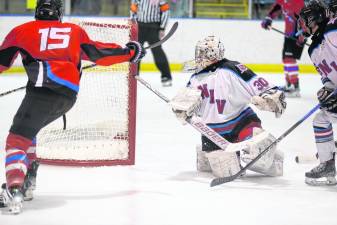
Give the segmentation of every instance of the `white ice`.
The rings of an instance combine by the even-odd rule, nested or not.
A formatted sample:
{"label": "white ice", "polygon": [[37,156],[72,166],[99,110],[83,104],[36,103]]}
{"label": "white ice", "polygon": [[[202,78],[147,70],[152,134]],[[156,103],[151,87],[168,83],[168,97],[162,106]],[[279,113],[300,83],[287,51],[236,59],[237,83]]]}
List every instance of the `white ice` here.
{"label": "white ice", "polygon": [[[213,177],[209,174],[195,172],[195,146],[199,143],[200,137],[199,133],[189,126],[182,126],[174,116],[167,104],[139,83],[138,88],[136,160],[135,166],[122,166],[91,168],[82,168],[60,167],[42,165],[39,170],[37,188],[33,202],[24,202],[24,212],[18,216],[0,214],[0,225],[142,225],[287,225],[337,225],[337,187],[310,187],[304,183],[304,173],[318,163],[304,164],[296,164],[294,158],[298,153],[315,154],[315,147],[311,124],[312,116],[281,141],[279,147],[285,154],[284,177],[275,178],[249,173],[245,178],[212,188],[208,185]],[[288,99],[288,109],[282,118],[276,120],[271,113],[256,111],[263,121],[263,126],[277,137],[281,135],[318,103],[314,96],[321,85],[318,75],[304,75],[300,77],[302,98],[298,99]],[[0,136],[2,149],[13,116],[23,96],[23,91],[0,97]],[[168,97],[173,97],[177,90],[185,85],[190,75],[174,73],[174,87],[162,88],[159,81],[161,77],[156,73],[146,73],[141,76]],[[0,76],[0,93],[24,85],[26,79],[22,76]],[[263,74],[266,78],[279,85],[285,82],[282,74]],[[5,182],[4,157],[5,153],[3,149],[0,153],[0,182]]]}

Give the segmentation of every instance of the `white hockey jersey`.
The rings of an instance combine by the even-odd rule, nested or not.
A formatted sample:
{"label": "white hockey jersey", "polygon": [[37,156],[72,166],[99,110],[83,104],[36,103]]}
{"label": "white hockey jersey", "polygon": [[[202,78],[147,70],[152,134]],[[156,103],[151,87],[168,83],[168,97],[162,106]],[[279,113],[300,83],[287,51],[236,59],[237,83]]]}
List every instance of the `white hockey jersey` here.
{"label": "white hockey jersey", "polygon": [[329,81],[333,83],[335,89],[337,86],[337,18],[331,20],[325,25],[320,27],[318,31],[314,35],[312,38],[312,43],[308,51],[311,59],[318,72],[320,73],[323,84],[325,84]]}
{"label": "white hockey jersey", "polygon": [[263,78],[258,76],[244,65],[238,62],[223,59],[212,66],[196,74],[193,74],[187,86],[199,89],[202,91],[202,96],[203,100],[200,111],[200,115],[202,119],[206,124],[221,123],[231,120],[237,117],[249,107],[250,100],[252,96],[257,95],[275,86]]}

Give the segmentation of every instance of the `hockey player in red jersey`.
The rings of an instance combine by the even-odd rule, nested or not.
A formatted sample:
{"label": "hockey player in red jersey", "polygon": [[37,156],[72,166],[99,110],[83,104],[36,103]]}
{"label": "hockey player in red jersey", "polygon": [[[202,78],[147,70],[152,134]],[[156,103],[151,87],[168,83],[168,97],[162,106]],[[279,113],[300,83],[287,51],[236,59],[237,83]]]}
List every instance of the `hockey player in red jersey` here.
{"label": "hockey player in red jersey", "polygon": [[[201,147],[197,148],[197,170],[204,172],[211,172],[218,177],[230,176],[236,173],[240,170],[240,162],[248,163],[276,139],[270,133],[262,129],[260,120],[248,103],[253,103],[258,109],[274,112],[277,117],[281,116],[287,106],[284,100],[284,93],[265,79],[257,75],[252,71],[241,63],[224,58],[224,46],[217,37],[209,36],[197,42],[195,53],[196,72],[192,75],[186,88],[182,89],[170,102],[172,108],[178,119],[185,121],[187,117],[197,114],[203,122],[222,136],[228,141],[236,144],[231,144],[223,151],[205,136],[202,136]],[[260,159],[250,169],[260,173],[272,176],[278,176],[282,175],[283,169],[283,153],[277,150],[275,144],[267,154]],[[236,155],[241,151],[240,158]]]}
{"label": "hockey player in red jersey", "polygon": [[[322,1],[312,0],[301,10],[299,21],[300,26],[306,36],[311,36],[312,41],[308,51],[310,57],[318,72],[320,73],[323,86],[317,93],[317,97],[320,104],[320,109],[313,119],[313,128],[318,156],[320,164],[309,171],[305,173],[305,182],[310,185],[337,185],[336,179],[335,156],[336,149],[335,144],[332,124],[337,122],[337,98],[336,94],[332,94],[337,89],[337,67],[336,63],[337,43],[337,19],[335,15],[337,4],[335,0],[331,1],[329,5],[329,11],[326,5]],[[330,15],[327,14],[330,10]]]}
{"label": "hockey player in red jersey", "polygon": [[301,56],[305,42],[303,35],[296,36],[297,30],[297,18],[301,9],[303,8],[304,4],[304,0],[276,0],[272,6],[268,14],[262,22],[261,24],[262,28],[266,29],[270,29],[273,19],[277,17],[282,13],[284,18],[285,24],[285,35],[282,54],[286,84],[284,87],[285,94],[289,97],[300,97],[299,75],[299,69],[297,61]]}
{"label": "hockey player in red jersey", "polygon": [[0,73],[10,68],[19,53],[22,58],[22,62],[28,76],[28,81],[25,96],[13,120],[6,142],[6,182],[3,186],[3,193],[0,205],[7,206],[12,213],[20,213],[22,208],[22,200],[32,200],[32,191],[35,187],[35,182],[38,165],[36,159],[34,138],[42,128],[67,112],[75,103],[80,84],[81,68],[81,60],[89,60],[99,65],[105,66],[125,62],[137,63],[146,54],[144,49],[138,42],[132,41],[126,44],[126,48],[113,43],[104,43],[91,40],[83,29],[75,24],[62,22],[63,5],[62,0],[38,0],[35,12],[35,20],[16,27],[7,35],[0,48]]}

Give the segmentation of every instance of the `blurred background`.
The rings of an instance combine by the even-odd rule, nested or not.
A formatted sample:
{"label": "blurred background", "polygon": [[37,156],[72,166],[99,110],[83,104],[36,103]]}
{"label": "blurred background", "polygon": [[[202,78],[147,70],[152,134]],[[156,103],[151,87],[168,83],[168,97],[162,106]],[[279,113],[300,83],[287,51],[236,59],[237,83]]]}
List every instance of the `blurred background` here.
{"label": "blurred background", "polygon": [[[271,0],[168,0],[171,7],[171,16],[181,18],[224,18],[257,19],[263,18],[270,6],[275,1]],[[107,16],[129,16],[130,0],[65,0],[65,15],[84,15]],[[35,4],[35,0],[0,0],[0,14],[29,14],[34,10]]]}

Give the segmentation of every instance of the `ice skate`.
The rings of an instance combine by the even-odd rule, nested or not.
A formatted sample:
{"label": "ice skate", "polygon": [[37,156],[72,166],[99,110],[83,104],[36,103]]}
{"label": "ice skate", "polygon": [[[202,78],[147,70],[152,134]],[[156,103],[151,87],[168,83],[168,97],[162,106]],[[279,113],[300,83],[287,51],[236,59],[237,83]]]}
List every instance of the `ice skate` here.
{"label": "ice skate", "polygon": [[163,87],[168,87],[172,86],[172,79],[166,78],[168,77],[163,77],[162,79],[161,77],[161,82]]}
{"label": "ice skate", "polygon": [[24,199],[25,201],[29,201],[33,199],[33,192],[36,188],[36,180],[37,172],[39,165],[40,164],[36,161],[33,161],[30,167],[27,172],[23,186],[22,190],[23,190]]}
{"label": "ice skate", "polygon": [[305,182],[309,185],[317,186],[322,185],[335,185],[337,184],[335,176],[336,176],[335,159],[334,161],[334,158],[330,160],[323,163],[320,163],[319,165],[308,172],[305,173]]}
{"label": "ice skate", "polygon": [[7,207],[10,214],[18,214],[22,212],[23,206],[24,197],[22,193],[21,188],[15,187],[8,189],[5,183],[3,184],[2,185],[2,191],[0,199],[0,205],[2,208]]}
{"label": "ice skate", "polygon": [[297,85],[292,84],[288,84],[280,88],[284,91],[286,97],[293,98],[297,98],[301,97],[300,92],[299,86]]}

